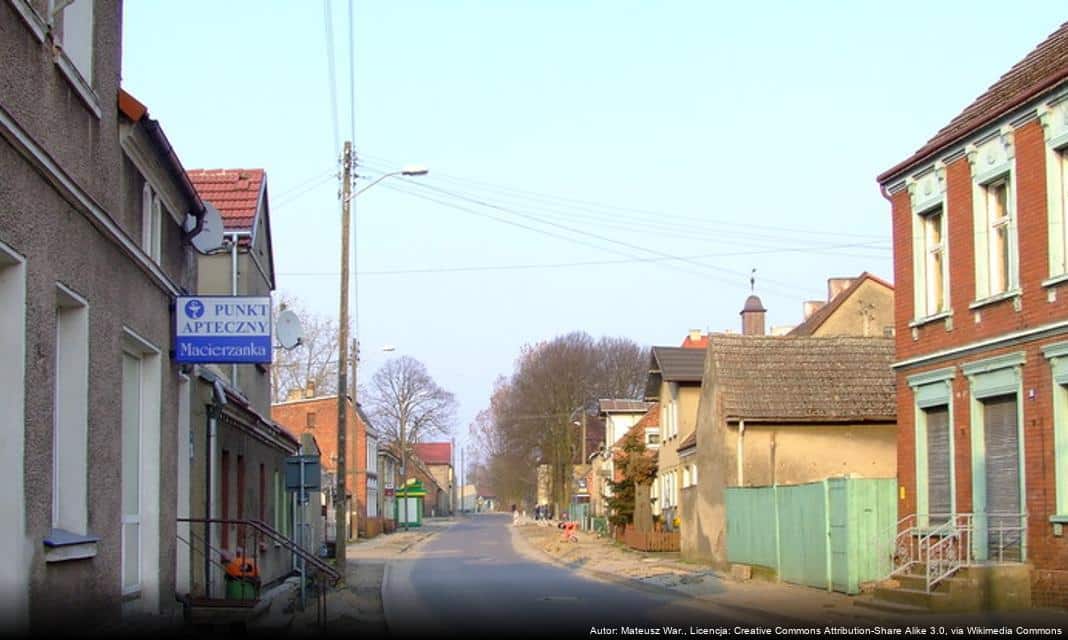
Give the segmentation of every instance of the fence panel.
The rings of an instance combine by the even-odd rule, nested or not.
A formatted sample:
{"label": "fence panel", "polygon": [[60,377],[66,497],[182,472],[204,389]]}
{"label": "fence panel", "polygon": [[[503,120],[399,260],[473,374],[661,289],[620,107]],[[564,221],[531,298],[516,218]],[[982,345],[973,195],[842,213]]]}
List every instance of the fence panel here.
{"label": "fence panel", "polygon": [[627,525],[621,529],[617,529],[616,539],[626,545],[636,550],[651,552],[678,552],[680,548],[681,537],[679,532],[652,531],[648,532],[641,532],[631,525]]}
{"label": "fence panel", "polygon": [[773,568],[777,568],[777,550],[775,518],[775,500],[773,487],[761,487],[757,488],[728,488],[726,493],[727,521],[727,539],[728,557],[731,562],[758,565]]}

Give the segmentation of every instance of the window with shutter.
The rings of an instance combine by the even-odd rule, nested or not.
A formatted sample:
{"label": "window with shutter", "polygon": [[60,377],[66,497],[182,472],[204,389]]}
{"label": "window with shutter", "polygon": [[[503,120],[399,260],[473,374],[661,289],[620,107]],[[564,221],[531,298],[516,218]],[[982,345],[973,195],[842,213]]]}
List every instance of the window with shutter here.
{"label": "window with shutter", "polygon": [[925,409],[927,445],[927,486],[929,523],[933,526],[945,522],[952,512],[951,481],[949,412],[947,406],[942,406]]}

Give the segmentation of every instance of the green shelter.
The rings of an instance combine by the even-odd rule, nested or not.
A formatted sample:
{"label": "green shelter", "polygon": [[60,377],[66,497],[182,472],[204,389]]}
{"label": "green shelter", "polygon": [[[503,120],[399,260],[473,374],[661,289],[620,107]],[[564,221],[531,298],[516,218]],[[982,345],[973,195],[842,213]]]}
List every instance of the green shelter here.
{"label": "green shelter", "polygon": [[[394,520],[398,526],[418,527],[422,525],[424,505],[424,497],[428,494],[422,482],[416,479],[410,479],[405,487],[396,491],[396,500],[394,500]],[[407,522],[403,521],[406,517]]]}

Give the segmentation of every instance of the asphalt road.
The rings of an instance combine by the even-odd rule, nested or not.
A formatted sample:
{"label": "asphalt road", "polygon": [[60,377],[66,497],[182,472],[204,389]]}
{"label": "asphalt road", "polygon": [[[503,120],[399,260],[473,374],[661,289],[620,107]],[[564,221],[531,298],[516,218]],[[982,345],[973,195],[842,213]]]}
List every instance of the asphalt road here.
{"label": "asphalt road", "polygon": [[[686,597],[595,580],[563,567],[530,558],[513,548],[509,515],[482,515],[462,519],[427,542],[410,558],[391,563],[383,590],[387,623],[392,637],[445,637],[476,634],[503,638],[521,636],[554,637],[597,637],[629,635],[623,627],[661,629],[665,626],[682,628],[682,635],[689,635],[691,626],[731,629],[736,624],[748,625],[752,623],[730,612],[697,607]],[[593,632],[602,627],[613,631],[601,635]]]}

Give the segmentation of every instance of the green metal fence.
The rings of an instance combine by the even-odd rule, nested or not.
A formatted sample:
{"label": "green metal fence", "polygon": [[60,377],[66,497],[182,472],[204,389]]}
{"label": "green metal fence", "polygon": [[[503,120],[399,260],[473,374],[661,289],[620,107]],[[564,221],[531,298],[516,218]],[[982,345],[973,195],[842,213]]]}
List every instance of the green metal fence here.
{"label": "green metal fence", "polygon": [[733,563],[757,565],[773,569],[783,581],[853,594],[858,593],[860,583],[880,578],[877,553],[872,544],[878,532],[893,526],[897,519],[897,484],[895,479],[867,479],[836,478],[818,482],[798,485],[746,488],[728,488],[726,499],[728,560]]}

